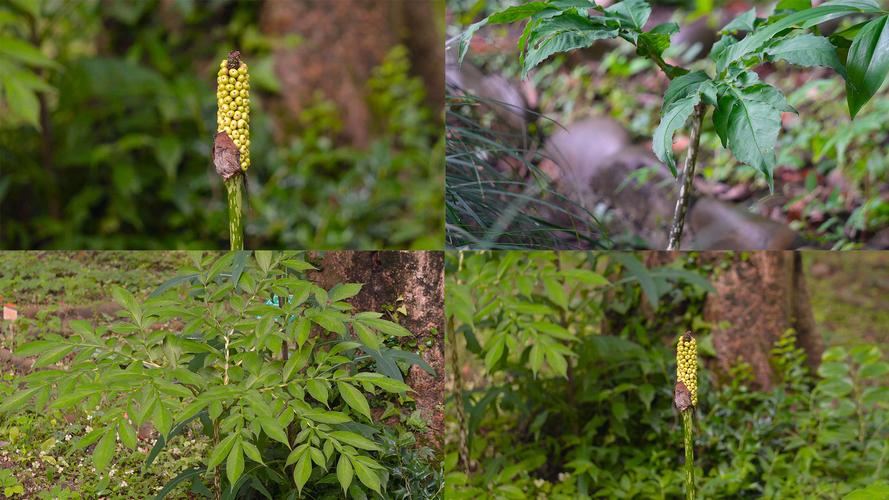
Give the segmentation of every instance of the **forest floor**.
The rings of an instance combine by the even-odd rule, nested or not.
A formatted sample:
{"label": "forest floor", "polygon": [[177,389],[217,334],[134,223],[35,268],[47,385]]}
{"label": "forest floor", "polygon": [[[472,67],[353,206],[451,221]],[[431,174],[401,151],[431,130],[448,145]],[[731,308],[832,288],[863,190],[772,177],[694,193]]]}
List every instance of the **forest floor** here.
{"label": "forest floor", "polygon": [[[857,252],[853,255],[835,252],[806,252],[804,256],[812,307],[817,325],[827,345],[854,345],[862,343],[874,343],[889,347],[889,334],[885,328],[889,323],[889,283],[884,279],[889,273],[889,257],[882,252]],[[884,355],[889,356],[889,349],[884,349]]]}

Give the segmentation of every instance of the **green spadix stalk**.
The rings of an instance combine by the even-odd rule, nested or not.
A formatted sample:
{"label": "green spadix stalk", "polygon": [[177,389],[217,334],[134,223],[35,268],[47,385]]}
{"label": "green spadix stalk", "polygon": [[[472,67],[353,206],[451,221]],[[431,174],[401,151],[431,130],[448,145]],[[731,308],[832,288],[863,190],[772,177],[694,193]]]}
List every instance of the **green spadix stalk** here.
{"label": "green spadix stalk", "polygon": [[685,464],[684,465],[686,489],[686,500],[692,500],[696,498],[694,478],[693,425],[692,413],[697,403],[697,351],[696,340],[692,337],[691,332],[687,332],[679,338],[676,351],[677,367],[677,379],[674,391],[674,403],[682,417],[684,436]]}

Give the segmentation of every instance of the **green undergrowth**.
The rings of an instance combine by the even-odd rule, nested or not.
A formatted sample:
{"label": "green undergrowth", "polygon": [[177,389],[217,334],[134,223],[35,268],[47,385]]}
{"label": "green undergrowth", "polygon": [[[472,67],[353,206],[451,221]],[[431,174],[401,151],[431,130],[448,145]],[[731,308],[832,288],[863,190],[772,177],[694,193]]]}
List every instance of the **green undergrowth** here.
{"label": "green undergrowth", "polygon": [[4,252],[0,261],[0,295],[8,302],[23,304],[57,305],[61,302],[70,306],[84,305],[106,299],[111,285],[126,285],[134,290],[151,291],[158,281],[175,275],[176,270],[187,262],[187,255],[183,252],[124,252],[120,251],[84,252],[48,252]]}
{"label": "green undergrowth", "polygon": [[[690,329],[698,333],[701,370],[695,419],[695,479],[700,498],[772,498],[805,499],[875,498],[889,471],[889,374],[885,346],[850,338],[844,345],[828,344],[816,373],[809,372],[805,353],[797,346],[795,331],[787,330],[768,354],[775,376],[770,390],[756,389],[751,366],[738,362],[727,373],[716,369],[709,325],[701,320],[706,278],[725,271],[721,260],[702,266],[694,253],[663,267],[646,268],[628,254],[531,254],[524,259],[504,252],[449,257],[448,310],[453,322],[464,378],[460,394],[447,400],[446,491],[448,498],[467,499],[484,496],[497,499],[676,498],[683,496],[681,421],[673,406],[674,361],[673,348],[677,333]],[[462,461],[456,405],[463,404],[468,430],[468,469]]]}
{"label": "green undergrowth", "polygon": [[[153,445],[153,439],[140,439],[137,449],[131,451],[118,443],[116,447],[114,464],[104,477],[97,473],[91,459],[91,448],[79,449],[75,447],[78,437],[93,430],[93,426],[104,411],[99,408],[91,412],[76,412],[66,413],[59,411],[38,414],[30,412],[0,419],[0,470],[10,470],[24,488],[20,495],[6,495],[11,498],[64,498],[66,490],[74,498],[84,499],[102,497],[113,499],[151,498],[171,479],[181,471],[199,462],[201,454],[207,451],[209,440],[191,434],[177,437],[162,451],[149,471],[143,471],[142,466]],[[0,394],[7,397],[16,379],[14,374],[3,374]],[[184,487],[174,491],[173,498],[184,496],[186,491]]]}

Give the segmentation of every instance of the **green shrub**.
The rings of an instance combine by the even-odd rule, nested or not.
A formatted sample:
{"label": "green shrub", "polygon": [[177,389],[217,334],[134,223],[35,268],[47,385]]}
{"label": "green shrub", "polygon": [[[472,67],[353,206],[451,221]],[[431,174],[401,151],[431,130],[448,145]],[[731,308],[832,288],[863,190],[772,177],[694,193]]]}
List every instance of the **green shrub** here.
{"label": "green shrub", "polygon": [[[47,333],[16,350],[18,356],[37,356],[34,372],[20,379],[25,385],[3,400],[0,413],[23,410],[99,410],[90,430],[76,441],[77,450],[93,445],[92,458],[96,470],[104,476],[115,458],[119,443],[133,450],[137,445],[137,428],[149,423],[160,433],[143,466],[147,471],[172,439],[189,431],[204,434],[210,442],[209,452],[169,482],[157,496],[162,497],[181,485],[208,496],[231,498],[251,491],[271,499],[304,496],[365,498],[372,492],[387,495],[390,483],[394,489],[417,487],[435,489],[435,476],[422,467],[431,457],[411,455],[403,450],[405,437],[385,437],[371,412],[371,403],[410,401],[400,367],[418,364],[431,371],[418,355],[389,346],[387,339],[411,335],[410,331],[372,311],[353,311],[347,300],[360,292],[361,284],[344,283],[325,290],[305,278],[305,272],[314,268],[297,255],[259,252],[193,255],[193,268],[168,281],[142,301],[121,286],[112,287],[113,298],[123,307],[123,320],[99,327],[82,320],[70,320],[71,337]],[[408,461],[411,469],[394,472],[385,464]],[[53,366],[65,359],[66,368]]]}

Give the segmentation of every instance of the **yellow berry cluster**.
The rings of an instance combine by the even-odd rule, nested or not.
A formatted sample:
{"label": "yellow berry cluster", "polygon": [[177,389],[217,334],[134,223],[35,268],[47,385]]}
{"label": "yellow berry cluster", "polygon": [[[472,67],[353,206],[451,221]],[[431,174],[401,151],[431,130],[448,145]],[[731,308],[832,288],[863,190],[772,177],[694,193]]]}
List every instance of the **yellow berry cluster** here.
{"label": "yellow berry cluster", "polygon": [[691,394],[692,405],[697,407],[697,348],[696,341],[690,334],[686,334],[680,337],[677,347],[677,378],[684,384]]}
{"label": "yellow berry cluster", "polygon": [[218,74],[217,102],[218,106],[217,119],[217,132],[225,131],[233,141],[240,152],[240,166],[245,172],[250,165],[249,149],[250,143],[249,131],[250,115],[249,93],[250,79],[246,63],[239,61],[239,68],[229,68],[229,60],[222,60]]}

